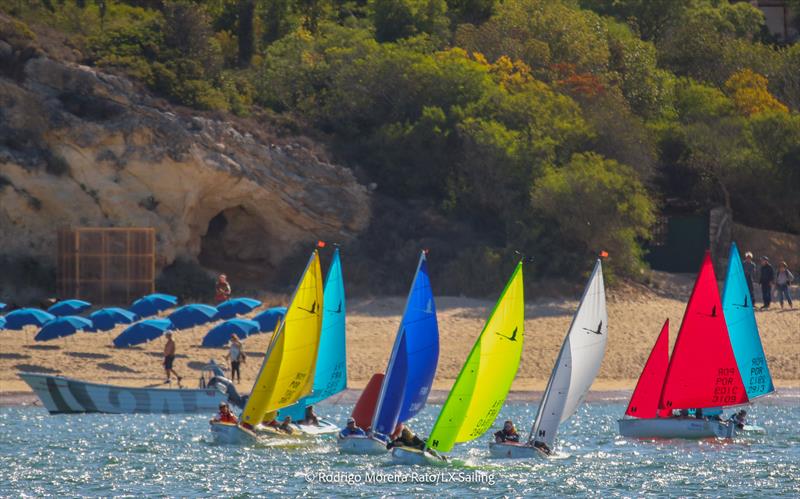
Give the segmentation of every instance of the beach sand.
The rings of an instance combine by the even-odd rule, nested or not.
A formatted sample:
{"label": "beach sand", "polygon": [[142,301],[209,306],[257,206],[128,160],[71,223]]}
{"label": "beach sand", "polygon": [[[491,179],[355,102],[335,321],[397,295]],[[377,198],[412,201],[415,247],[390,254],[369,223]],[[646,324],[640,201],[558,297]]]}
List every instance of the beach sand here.
{"label": "beach sand", "polygon": [[[53,373],[96,382],[130,386],[161,386],[165,378],[161,365],[164,342],[162,338],[136,348],[118,349],[112,347],[111,340],[125,328],[121,326],[112,331],[103,333],[81,333],[42,344],[32,341],[37,329],[32,327],[22,331],[0,331],[0,393],[29,392],[28,386],[15,375],[20,371]],[[608,293],[609,343],[599,376],[593,386],[594,391],[624,391],[632,389],[665,319],[670,319],[670,339],[673,344],[689,294],[685,289],[681,298],[638,288]],[[404,304],[405,296],[349,300],[347,314],[348,387],[362,388],[373,373],[385,370]],[[526,306],[525,343],[521,365],[512,389],[516,391],[543,391],[578,301],[533,301]],[[440,332],[440,358],[434,390],[449,390],[493,305],[491,301],[456,297],[438,297],[437,304]],[[782,311],[778,308],[756,314],[770,369],[778,387],[800,387],[800,309]],[[199,348],[201,340],[212,324],[176,332],[177,353],[175,368],[184,378],[184,387],[197,386],[201,368],[211,359],[224,364],[225,349]],[[260,334],[245,339],[245,348],[248,358],[242,369],[242,382],[237,384],[241,392],[248,392],[261,365],[271,334]]]}

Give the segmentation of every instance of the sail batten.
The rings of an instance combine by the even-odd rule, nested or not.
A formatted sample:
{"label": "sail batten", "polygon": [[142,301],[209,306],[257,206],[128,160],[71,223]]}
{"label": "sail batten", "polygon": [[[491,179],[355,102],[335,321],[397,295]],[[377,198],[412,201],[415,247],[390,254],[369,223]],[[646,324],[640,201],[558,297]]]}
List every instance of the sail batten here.
{"label": "sail batten", "polygon": [[468,441],[478,437],[491,427],[504,402],[518,369],[524,338],[524,291],[521,261],[512,274],[461,370],[435,423],[428,441],[430,447],[443,452],[449,452],[455,443]]}
{"label": "sail batten", "polygon": [[658,408],[668,410],[730,406],[746,403],[748,399],[731,345],[710,255],[707,251],[685,311],[668,367]]}
{"label": "sail batten", "polygon": [[727,273],[722,300],[722,306],[730,340],[740,373],[749,399],[753,399],[774,392],[774,387],[759,333],[754,311],[753,302],[746,279],[743,266],[737,246],[734,242],[731,246]]}
{"label": "sail batten", "polygon": [[423,409],[429,395],[438,362],[439,344],[438,325],[434,300],[427,269],[426,254],[422,251],[406,303],[404,312],[384,378],[373,418],[372,428],[379,433],[392,434],[398,422],[406,421]]}
{"label": "sail batten", "polygon": [[659,410],[658,405],[669,361],[669,320],[667,319],[664,324],[656,342],[653,347],[634,390],[625,414],[629,416],[640,418],[666,417],[670,411]]}
{"label": "sail batten", "polygon": [[546,444],[549,448],[553,447],[559,424],[570,418],[584,399],[599,371],[607,343],[608,321],[601,260],[598,259],[583,294],[552,372],[529,437],[529,441]]}
{"label": "sail batten", "polygon": [[321,330],[323,299],[322,279],[318,253],[316,249],[312,254],[289,304],[285,317],[271,339],[266,355],[242,415],[242,422],[253,425],[258,424],[279,409],[290,405],[311,392]]}

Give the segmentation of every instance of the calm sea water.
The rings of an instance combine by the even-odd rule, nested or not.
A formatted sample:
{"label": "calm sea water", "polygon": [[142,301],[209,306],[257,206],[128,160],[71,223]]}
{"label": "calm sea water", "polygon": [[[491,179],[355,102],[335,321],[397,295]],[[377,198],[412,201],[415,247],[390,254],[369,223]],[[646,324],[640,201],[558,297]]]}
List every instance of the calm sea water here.
{"label": "calm sea water", "polygon": [[[522,461],[496,460],[488,458],[487,437],[457,447],[452,454],[454,461],[445,467],[407,467],[392,464],[389,457],[339,456],[333,437],[305,444],[286,444],[242,448],[212,445],[207,424],[208,416],[114,415],[49,416],[43,408],[0,408],[0,496],[148,495],[203,496],[216,495],[242,497],[279,493],[295,496],[333,496],[356,497],[383,495],[500,496],[719,496],[732,497],[761,496],[800,497],[800,410],[796,398],[764,400],[751,408],[752,421],[767,428],[769,434],[727,443],[712,441],[674,441],[647,442],[622,439],[616,433],[616,420],[625,410],[621,403],[586,403],[571,421],[562,426],[558,459]],[[502,411],[501,418],[512,417],[520,427],[527,427],[535,413],[535,404],[511,404]],[[441,406],[428,406],[413,427],[425,435]],[[350,407],[322,404],[317,411],[342,422]],[[385,483],[392,480],[418,481],[413,483]],[[366,483],[370,478],[384,483]]]}

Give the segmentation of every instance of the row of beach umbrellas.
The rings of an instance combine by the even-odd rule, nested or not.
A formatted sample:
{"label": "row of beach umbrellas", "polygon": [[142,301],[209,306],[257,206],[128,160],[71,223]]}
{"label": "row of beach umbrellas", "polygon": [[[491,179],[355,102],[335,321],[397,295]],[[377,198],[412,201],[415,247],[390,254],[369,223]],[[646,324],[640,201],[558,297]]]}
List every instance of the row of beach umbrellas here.
{"label": "row of beach umbrellas", "polygon": [[[155,293],[136,300],[128,310],[116,306],[98,310],[86,317],[76,315],[91,307],[91,303],[75,299],[60,301],[46,310],[28,308],[16,310],[0,318],[0,329],[19,330],[28,325],[40,326],[40,330],[35,337],[35,341],[46,341],[70,335],[80,331],[106,331],[112,329],[118,324],[132,324],[113,340],[116,347],[132,346],[156,339],[168,330],[185,329],[223,319],[227,320],[211,329],[203,340],[202,346],[211,347],[224,346],[230,339],[232,334],[242,337],[273,330],[278,321],[286,312],[285,307],[277,307],[265,310],[251,320],[234,318],[238,315],[246,314],[261,305],[260,301],[250,298],[233,298],[222,303],[217,307],[201,304],[192,304],[179,307],[163,319],[145,319],[177,305],[177,296]],[[5,304],[0,303],[0,310],[5,309]]]}

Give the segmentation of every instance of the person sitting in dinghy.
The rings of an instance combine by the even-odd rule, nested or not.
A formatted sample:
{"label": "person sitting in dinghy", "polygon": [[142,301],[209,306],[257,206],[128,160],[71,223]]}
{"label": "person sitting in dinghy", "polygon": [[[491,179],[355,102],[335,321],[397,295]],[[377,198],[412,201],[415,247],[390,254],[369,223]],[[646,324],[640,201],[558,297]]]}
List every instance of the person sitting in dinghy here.
{"label": "person sitting in dinghy", "polygon": [[494,434],[496,443],[501,443],[508,442],[515,443],[519,443],[520,437],[514,426],[513,422],[510,420],[506,420],[503,429],[499,431]]}
{"label": "person sitting in dinghy", "polygon": [[319,426],[319,422],[318,417],[315,413],[313,406],[308,406],[305,410],[305,414],[303,420],[298,423],[308,425],[312,425]]}
{"label": "person sitting in dinghy", "polygon": [[238,421],[236,417],[231,411],[227,403],[223,401],[219,403],[219,412],[210,422],[218,422],[225,423],[236,424]]}
{"label": "person sitting in dinghy", "polygon": [[387,449],[391,449],[394,447],[410,447],[425,450],[425,442],[422,440],[406,426],[404,426],[401,431],[400,435],[398,437],[387,444]]}
{"label": "person sitting in dinghy", "polygon": [[292,420],[291,416],[286,416],[278,428],[280,430],[288,434],[294,434],[295,432],[294,428],[291,427]]}
{"label": "person sitting in dinghy", "polygon": [[729,419],[736,427],[738,429],[744,429],[746,422],[747,410],[741,410]]}
{"label": "person sitting in dinghy", "polygon": [[345,438],[349,436],[367,436],[364,430],[357,426],[355,420],[352,418],[348,418],[345,428],[340,431],[339,436],[341,438]]}

